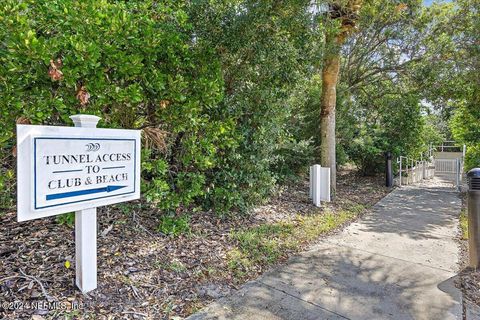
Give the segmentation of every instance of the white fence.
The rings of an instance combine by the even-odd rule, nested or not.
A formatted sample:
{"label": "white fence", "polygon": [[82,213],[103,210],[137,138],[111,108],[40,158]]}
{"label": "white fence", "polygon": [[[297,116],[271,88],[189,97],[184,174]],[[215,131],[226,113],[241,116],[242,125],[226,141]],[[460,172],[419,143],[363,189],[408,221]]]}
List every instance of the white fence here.
{"label": "white fence", "polygon": [[463,164],[463,160],[458,158],[456,159],[435,159],[435,176],[441,177],[443,179],[450,181],[455,184],[458,189],[462,180]]}
{"label": "white fence", "polygon": [[399,168],[399,174],[396,182],[399,186],[412,184],[417,183],[425,179],[430,179],[434,177],[435,173],[435,166],[432,160],[426,161],[427,160],[418,161],[404,156],[400,156],[397,161]]}
{"label": "white fence", "polygon": [[430,148],[432,149],[436,152],[441,152],[458,153],[462,153],[463,157],[465,157],[466,147],[466,145],[462,145],[458,144],[454,141],[445,141],[440,145],[436,146],[432,146],[431,144]]}
{"label": "white fence", "polygon": [[456,173],[457,167],[458,159],[435,159],[435,165],[436,173],[439,174],[444,174]]}

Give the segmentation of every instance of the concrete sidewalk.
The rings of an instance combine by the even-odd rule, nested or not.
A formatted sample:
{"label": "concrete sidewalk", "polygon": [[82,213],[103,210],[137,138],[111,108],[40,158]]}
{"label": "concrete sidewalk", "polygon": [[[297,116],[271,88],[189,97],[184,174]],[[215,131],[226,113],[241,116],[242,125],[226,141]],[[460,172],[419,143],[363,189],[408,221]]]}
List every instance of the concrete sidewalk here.
{"label": "concrete sidewalk", "polygon": [[458,267],[459,250],[455,241],[461,203],[457,193],[449,186],[439,184],[434,181],[420,186],[397,189],[382,200],[360,221],[352,224],[340,233],[322,240],[308,251],[293,257],[284,265],[248,283],[233,295],[216,302],[188,319],[374,319],[462,319],[461,292],[455,288],[454,281]]}

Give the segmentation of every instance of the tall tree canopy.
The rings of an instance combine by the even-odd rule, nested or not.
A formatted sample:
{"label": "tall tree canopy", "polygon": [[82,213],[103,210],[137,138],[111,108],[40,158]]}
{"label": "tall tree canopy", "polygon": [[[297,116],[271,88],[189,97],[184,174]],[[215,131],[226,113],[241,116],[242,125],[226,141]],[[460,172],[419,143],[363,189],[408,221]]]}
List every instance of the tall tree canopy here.
{"label": "tall tree canopy", "polygon": [[478,120],[479,0],[463,0],[423,7],[421,0],[334,0],[248,0],[142,1],[4,0],[0,9],[0,112],[5,125],[0,134],[0,206],[12,205],[15,189],[15,122],[52,125],[69,124],[68,116],[75,113],[91,113],[103,117],[102,126],[143,129],[142,193],[151,204],[172,215],[204,209],[223,214],[244,211],[268,198],[278,183],[303,176],[308,166],[317,161],[331,168],[334,188],[336,167],[347,162],[355,163],[365,175],[380,171],[383,152],[391,151],[396,155],[418,156],[428,143],[450,135],[469,144],[470,165],[480,158]]}
{"label": "tall tree canopy", "polygon": [[[447,96],[449,104],[454,107],[453,116],[451,120],[451,127],[453,135],[457,141],[467,144],[467,168],[480,167],[480,32],[480,1],[476,0],[458,0],[459,10],[455,13],[454,18],[457,23],[453,26],[452,37],[454,40],[456,49],[454,57],[455,72],[457,76],[453,79],[460,84],[454,87],[458,90],[453,94]],[[447,82],[446,84],[447,88],[451,82]]]}

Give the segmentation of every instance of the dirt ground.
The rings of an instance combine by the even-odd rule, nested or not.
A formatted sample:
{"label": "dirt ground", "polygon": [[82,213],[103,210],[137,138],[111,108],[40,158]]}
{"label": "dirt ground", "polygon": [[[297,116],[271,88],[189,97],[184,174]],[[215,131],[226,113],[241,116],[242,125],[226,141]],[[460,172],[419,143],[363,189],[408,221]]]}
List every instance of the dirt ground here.
{"label": "dirt ground", "polygon": [[[51,319],[173,319],[183,317],[193,313],[212,301],[230,293],[247,280],[255,277],[270,267],[258,265],[247,277],[239,279],[228,270],[226,253],[236,245],[230,236],[232,230],[288,219],[295,215],[322,211],[311,205],[308,196],[308,183],[305,181],[280,188],[270,202],[253,210],[252,215],[222,220],[212,213],[202,212],[193,214],[190,221],[191,233],[175,237],[166,236],[156,231],[161,213],[141,201],[129,206],[111,206],[98,209],[98,288],[89,294],[83,295],[75,287],[75,264],[74,227],[58,224],[54,218],[39,219],[20,223],[16,222],[15,207],[0,216],[0,318],[13,319]],[[340,210],[346,201],[357,203],[370,207],[389,192],[383,185],[383,177],[361,177],[352,171],[340,171],[338,181],[338,190],[336,200],[327,206],[332,210]]]}

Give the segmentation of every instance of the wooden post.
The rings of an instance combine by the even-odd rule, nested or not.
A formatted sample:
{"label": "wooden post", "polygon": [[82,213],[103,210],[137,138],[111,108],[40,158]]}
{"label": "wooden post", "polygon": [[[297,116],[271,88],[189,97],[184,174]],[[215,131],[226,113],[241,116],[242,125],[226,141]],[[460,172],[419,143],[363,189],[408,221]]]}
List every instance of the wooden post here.
{"label": "wooden post", "polygon": [[[83,294],[93,290],[97,288],[97,220],[96,207],[92,208],[81,210],[75,212],[75,250],[76,262],[75,266],[76,270],[76,284]],[[90,115],[75,115],[70,117],[73,121],[76,127],[81,127],[96,128],[97,124],[101,117]]]}

